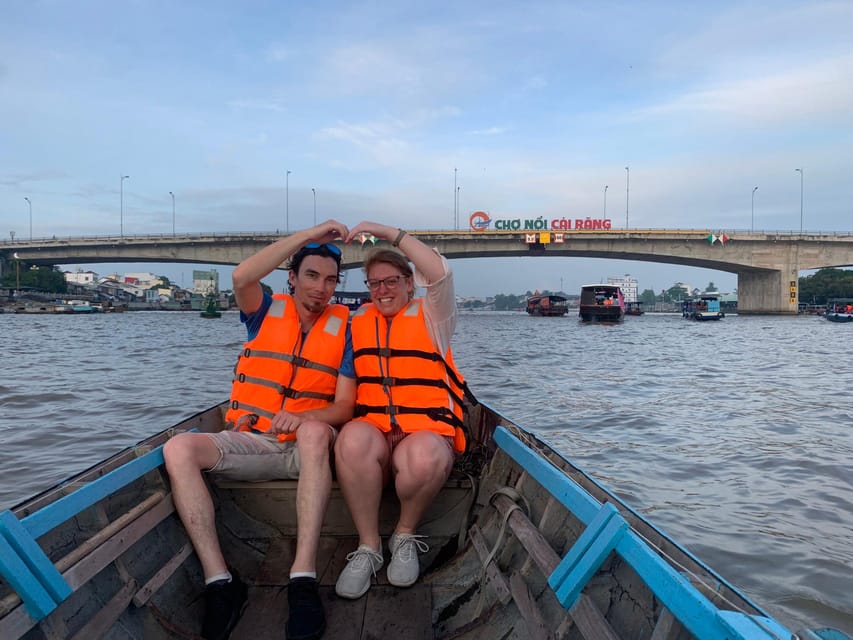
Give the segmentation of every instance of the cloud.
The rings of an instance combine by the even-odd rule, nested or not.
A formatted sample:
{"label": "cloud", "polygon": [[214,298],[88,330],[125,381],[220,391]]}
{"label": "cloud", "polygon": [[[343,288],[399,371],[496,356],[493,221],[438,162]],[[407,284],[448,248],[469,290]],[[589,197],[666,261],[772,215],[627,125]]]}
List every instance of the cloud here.
{"label": "cloud", "polygon": [[752,125],[776,125],[787,122],[812,120],[849,114],[853,108],[853,54],[809,64],[783,73],[742,78],[730,83],[721,82],[687,92],[670,100],[639,111],[638,115],[649,117],[691,116],[705,118],[712,116]]}
{"label": "cloud", "polygon": [[507,131],[507,127],[498,127],[494,126],[486,129],[474,130],[468,132],[469,135],[482,136],[490,136],[501,135]]}
{"label": "cloud", "polygon": [[278,113],[283,113],[287,111],[285,107],[280,101],[272,100],[250,99],[237,99],[227,102],[228,106],[237,109],[253,110],[268,111]]}

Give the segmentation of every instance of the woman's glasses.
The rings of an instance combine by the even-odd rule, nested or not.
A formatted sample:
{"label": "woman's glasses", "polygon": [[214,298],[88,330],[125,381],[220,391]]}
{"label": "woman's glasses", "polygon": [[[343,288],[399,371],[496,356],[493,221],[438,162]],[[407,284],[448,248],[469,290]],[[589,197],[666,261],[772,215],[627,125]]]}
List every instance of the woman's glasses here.
{"label": "woman's glasses", "polygon": [[403,280],[408,276],[402,275],[396,275],[394,276],[390,276],[383,279],[370,279],[364,280],[365,285],[367,286],[369,290],[374,291],[378,290],[380,286],[384,284],[387,289],[390,290],[396,289],[402,280]]}

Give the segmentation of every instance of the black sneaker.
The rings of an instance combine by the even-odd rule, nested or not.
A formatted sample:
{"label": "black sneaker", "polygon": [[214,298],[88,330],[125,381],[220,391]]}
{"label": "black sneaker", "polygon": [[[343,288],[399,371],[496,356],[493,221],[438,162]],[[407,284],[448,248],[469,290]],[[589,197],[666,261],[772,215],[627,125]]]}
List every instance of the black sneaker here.
{"label": "black sneaker", "polygon": [[287,587],[288,593],[289,616],[286,625],[286,640],[317,640],[323,635],[326,625],[324,610],[319,594],[319,586],[316,579],[308,577],[292,578]]}
{"label": "black sneaker", "polygon": [[201,635],[206,640],[226,640],[238,622],[247,599],[247,587],[233,571],[231,582],[218,581],[207,585],[204,590],[205,610]]}

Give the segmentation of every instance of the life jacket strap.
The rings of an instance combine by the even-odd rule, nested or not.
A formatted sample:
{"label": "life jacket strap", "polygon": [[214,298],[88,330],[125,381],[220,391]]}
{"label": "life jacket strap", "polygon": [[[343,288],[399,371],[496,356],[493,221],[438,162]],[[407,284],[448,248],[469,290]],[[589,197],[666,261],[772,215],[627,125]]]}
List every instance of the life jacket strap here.
{"label": "life jacket strap", "polygon": [[407,414],[416,414],[425,415],[434,421],[443,422],[457,428],[464,429],[464,423],[453,413],[448,408],[424,407],[407,407],[392,405],[373,406],[369,405],[357,404],[354,411],[354,417],[363,417],[370,414],[380,414],[392,416]]}
{"label": "life jacket strap", "polygon": [[238,381],[242,383],[249,383],[273,389],[285,398],[293,398],[291,399],[306,398],[319,399],[332,403],[335,398],[334,394],[324,394],[319,392],[307,391],[299,391],[286,387],[275,381],[259,377],[251,376],[242,373],[235,376],[234,381]]}
{"label": "life jacket strap", "polygon": [[291,363],[295,367],[299,367],[318,370],[337,378],[338,373],[338,369],[324,364],[307,359],[301,356],[291,354],[262,350],[256,350],[246,347],[241,355],[244,357],[259,357],[283,361]]}

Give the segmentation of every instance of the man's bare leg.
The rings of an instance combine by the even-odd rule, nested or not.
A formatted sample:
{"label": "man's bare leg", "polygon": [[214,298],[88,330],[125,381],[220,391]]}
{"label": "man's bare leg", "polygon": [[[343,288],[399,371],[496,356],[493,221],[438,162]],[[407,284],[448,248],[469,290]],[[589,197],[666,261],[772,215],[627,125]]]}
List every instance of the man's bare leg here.
{"label": "man's bare leg", "polygon": [[296,507],[297,511],[297,540],[295,557],[290,572],[316,572],[316,560],[320,534],[331,489],[332,480],[330,462],[330,448],[332,441],[332,432],[327,424],[319,422],[306,422],[299,426],[296,442],[300,460],[300,469],[297,487]]}
{"label": "man's bare leg", "polygon": [[228,571],[221,549],[215,527],[214,505],[203,475],[203,470],[210,469],[219,461],[220,453],[212,439],[205,434],[191,433],[182,433],[167,441],[164,447],[165,464],[170,477],[174,504],[199,559],[206,579]]}

